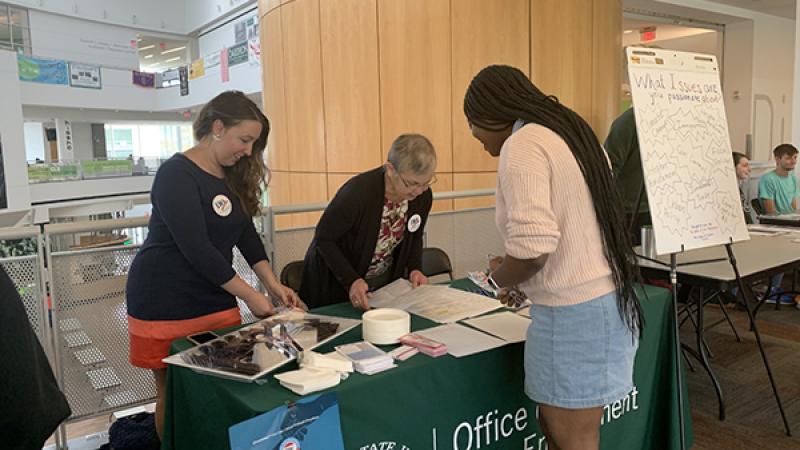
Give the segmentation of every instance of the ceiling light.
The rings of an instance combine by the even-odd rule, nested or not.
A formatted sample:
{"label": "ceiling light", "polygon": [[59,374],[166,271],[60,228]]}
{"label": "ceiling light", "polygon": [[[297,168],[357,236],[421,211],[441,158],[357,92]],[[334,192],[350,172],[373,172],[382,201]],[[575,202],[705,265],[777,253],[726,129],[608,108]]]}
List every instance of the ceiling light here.
{"label": "ceiling light", "polygon": [[153,44],[147,46],[139,48],[138,50],[141,51],[147,50],[155,47],[155,45]]}
{"label": "ceiling light", "polygon": [[142,58],[147,59],[151,58],[155,55],[151,54],[148,54],[150,55],[146,55]]}
{"label": "ceiling light", "polygon": [[181,59],[180,57],[173,57],[175,58],[171,58],[164,61],[166,63],[174,61]]}
{"label": "ceiling light", "polygon": [[184,50],[187,47],[183,46],[180,46],[182,47],[179,47],[167,50],[161,52],[161,55],[163,55],[171,53],[178,51]]}
{"label": "ceiling light", "polygon": [[624,34],[628,34],[633,33],[633,30],[624,30],[623,32]]}

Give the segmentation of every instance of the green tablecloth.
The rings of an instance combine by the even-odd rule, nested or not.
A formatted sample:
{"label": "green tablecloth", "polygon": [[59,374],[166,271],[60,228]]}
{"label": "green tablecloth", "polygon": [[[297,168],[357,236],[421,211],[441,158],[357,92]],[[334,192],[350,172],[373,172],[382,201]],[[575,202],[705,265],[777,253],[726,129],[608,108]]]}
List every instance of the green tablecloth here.
{"label": "green tablecloth", "polygon": [[[338,397],[345,448],[360,450],[401,450],[544,449],[545,445],[536,420],[536,405],[523,394],[523,346],[521,342],[460,359],[445,355],[434,359],[421,354],[399,364],[396,369],[370,376],[353,374],[334,389]],[[674,350],[670,296],[668,290],[644,285],[638,292],[647,294],[642,303],[647,323],[635,362],[635,389],[628,397],[605,408],[601,433],[601,449],[678,449],[679,445],[677,401],[674,389]],[[268,375],[266,384],[245,383],[199,374],[185,368],[169,366],[163,449],[228,449],[228,427],[298,398]],[[319,314],[357,318],[361,315],[348,304],[337,304],[314,310]],[[331,351],[334,345],[361,340],[361,327],[357,327],[316,351]],[[417,330],[435,326],[433,322],[412,315],[412,329]],[[684,395],[684,411],[687,427],[687,440],[692,441],[688,396]],[[191,345],[183,339],[172,344],[174,353]],[[280,370],[294,370],[297,363],[291,363]]]}

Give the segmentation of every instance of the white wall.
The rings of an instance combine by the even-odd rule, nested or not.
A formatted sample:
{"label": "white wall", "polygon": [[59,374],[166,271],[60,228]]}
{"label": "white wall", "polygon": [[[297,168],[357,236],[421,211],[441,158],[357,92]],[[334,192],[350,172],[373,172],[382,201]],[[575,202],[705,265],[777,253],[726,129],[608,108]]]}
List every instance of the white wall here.
{"label": "white wall", "polygon": [[249,8],[257,5],[257,0],[187,0],[185,11],[185,24],[186,34],[191,33],[235,15]]}
{"label": "white wall", "polygon": [[4,0],[4,3],[30,8],[31,12],[38,11],[128,27],[144,30],[159,31],[172,33],[187,34],[186,21],[186,12],[194,7],[195,0],[141,0],[131,1],[111,0]]}
{"label": "white wall", "polygon": [[72,121],[71,123],[73,139],[74,153],[74,158],[77,160],[89,160],[93,159],[92,142],[91,124],[86,122],[76,122]]}
{"label": "white wall", "polygon": [[0,138],[3,150],[3,161],[8,203],[8,211],[22,210],[30,207],[30,202],[25,155],[23,115],[22,114],[20,84],[16,61],[16,54],[9,51],[0,51],[0,86],[2,86],[2,101],[0,101]]}
{"label": "white wall", "polygon": [[136,40],[138,31],[134,29],[82,20],[33,10],[29,13],[31,33],[32,50],[33,56],[60,59],[71,61],[98,64],[106,66],[135,69],[139,68]]}
{"label": "white wall", "polygon": [[750,132],[752,124],[753,53],[753,44],[754,24],[752,20],[742,20],[744,21],[726,25],[725,32],[724,46],[725,60],[723,61],[722,82],[724,100],[727,114],[730,138],[733,151],[745,152],[747,136]]}
{"label": "white wall", "polygon": [[762,15],[755,20],[753,63],[753,95],[767,96],[771,100],[773,111],[771,136],[769,136],[769,121],[762,102],[753,107],[754,134],[754,160],[770,160],[772,149],[779,144],[792,141],[791,125],[794,76],[794,61],[795,21],[768,15]]}
{"label": "white wall", "polygon": [[25,152],[26,160],[33,161],[37,158],[43,161],[45,160],[45,150],[47,146],[46,137],[42,122],[24,122],[24,130]]}

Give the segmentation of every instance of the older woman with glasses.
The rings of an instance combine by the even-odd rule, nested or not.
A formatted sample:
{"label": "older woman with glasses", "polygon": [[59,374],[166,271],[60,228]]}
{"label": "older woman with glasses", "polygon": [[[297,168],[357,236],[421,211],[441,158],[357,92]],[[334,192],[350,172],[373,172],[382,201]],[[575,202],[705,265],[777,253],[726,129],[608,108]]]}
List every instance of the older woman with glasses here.
{"label": "older woman with glasses", "polygon": [[414,287],[428,283],[421,271],[423,232],[432,203],[431,185],[435,183],[436,155],[433,146],[426,137],[416,134],[405,134],[398,137],[391,146],[386,162],[383,166],[355,176],[341,187],[324,212],[316,228],[314,237],[305,257],[300,295],[311,308],[350,300],[355,308],[369,309],[369,292],[402,277],[407,277]]}

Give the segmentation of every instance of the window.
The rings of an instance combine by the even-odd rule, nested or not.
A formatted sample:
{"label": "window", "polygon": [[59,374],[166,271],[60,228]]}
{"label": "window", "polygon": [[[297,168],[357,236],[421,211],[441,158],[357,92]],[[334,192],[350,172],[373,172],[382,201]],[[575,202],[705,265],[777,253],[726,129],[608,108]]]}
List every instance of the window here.
{"label": "window", "polygon": [[27,9],[12,7],[0,2],[0,49],[10,50],[26,54],[31,54],[30,31]]}
{"label": "window", "polygon": [[107,158],[112,159],[118,159],[132,157],[136,161],[140,156],[149,164],[151,160],[156,161],[166,159],[176,153],[190,148],[194,143],[192,136],[192,126],[188,123],[170,123],[166,124],[105,124],[105,130],[107,145]]}

